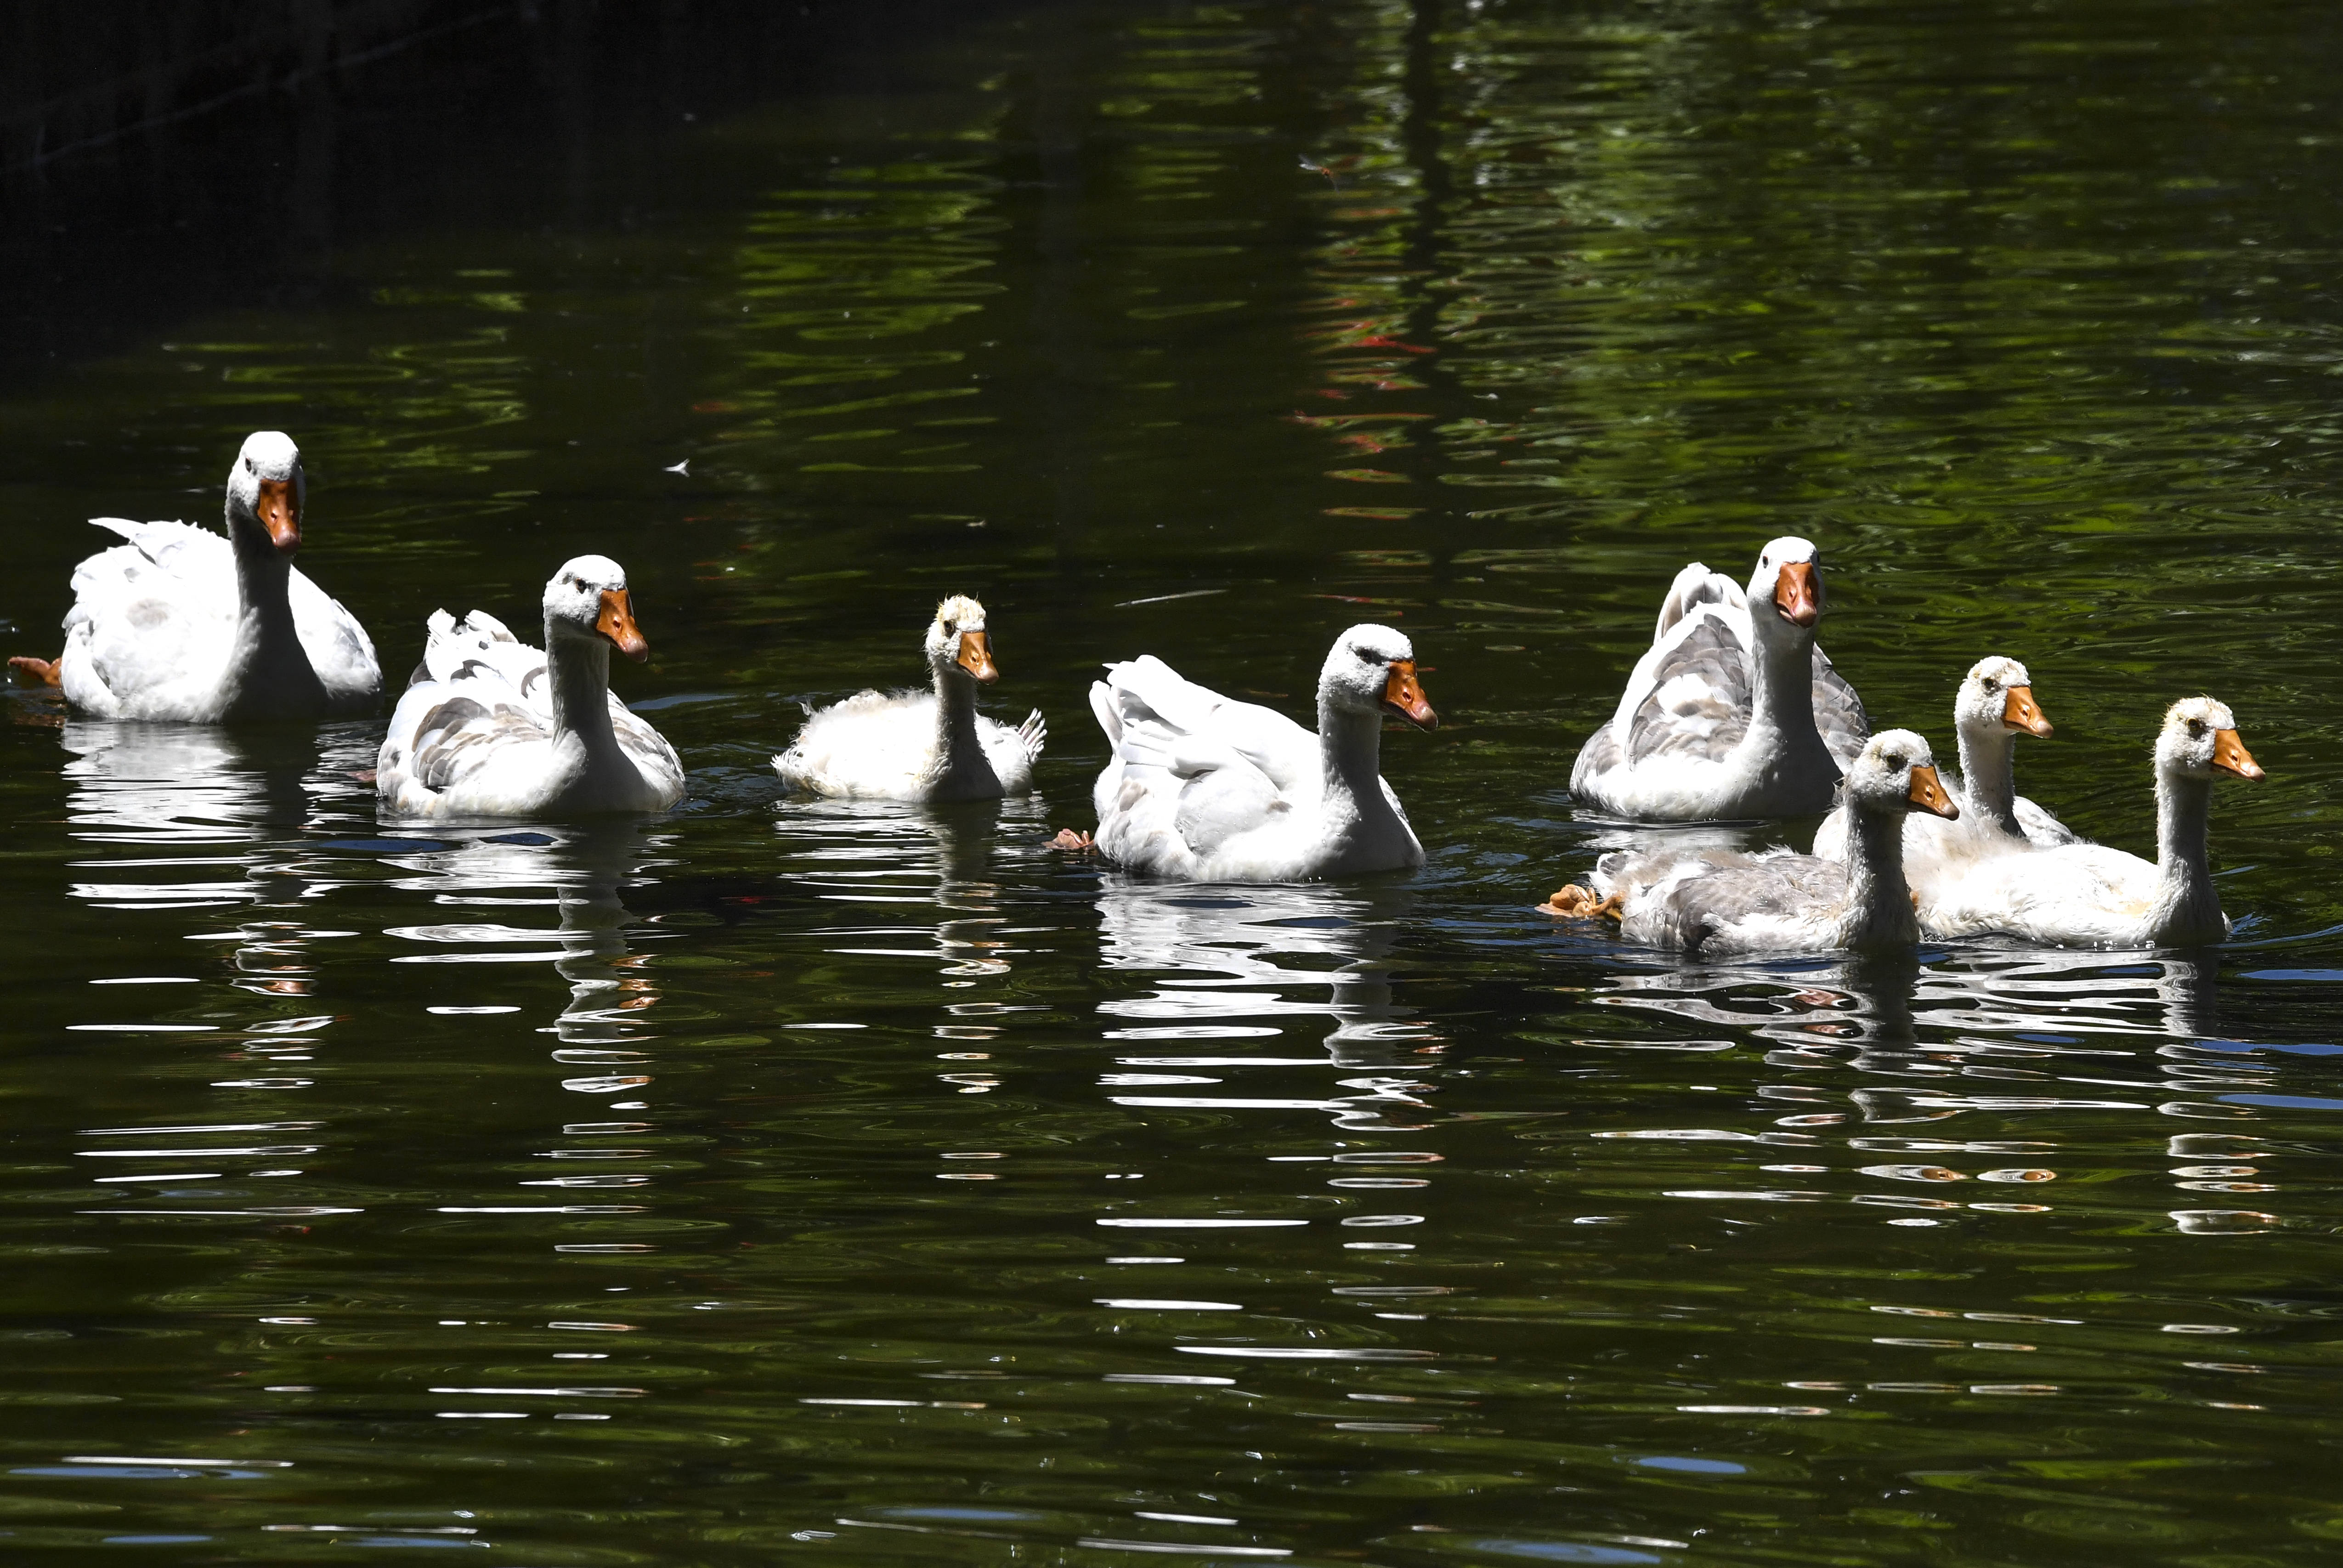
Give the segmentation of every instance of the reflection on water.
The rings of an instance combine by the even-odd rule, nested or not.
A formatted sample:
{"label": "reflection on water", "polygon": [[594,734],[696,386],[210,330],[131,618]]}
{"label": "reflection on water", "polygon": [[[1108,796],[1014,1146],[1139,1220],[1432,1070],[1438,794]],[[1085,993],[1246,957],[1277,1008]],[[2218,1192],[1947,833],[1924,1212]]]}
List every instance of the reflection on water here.
{"label": "reflection on water", "polygon": [[[1113,1095],[1115,1104],[1137,1107],[1329,1111],[1337,1128],[1388,1132],[1426,1126],[1421,1072],[1442,1049],[1436,1035],[1393,1001],[1391,964],[1398,936],[1419,900],[1402,890],[1379,894],[1326,887],[1167,886],[1111,875],[1101,885],[1099,904],[1104,967],[1149,975],[1150,995],[1105,1000],[1099,1010],[1121,1022],[1104,1034],[1128,1050],[1168,1050],[1180,1054],[1118,1055],[1119,1065],[1141,1070],[1110,1073],[1108,1086],[1151,1091]],[[1153,1086],[1244,1083],[1245,1070],[1322,1065],[1362,1075],[1335,1078],[1332,1085],[1353,1093],[1318,1099],[1232,1098],[1222,1092],[1167,1092]],[[1303,1034],[1312,1018],[1330,1021],[1319,1057],[1279,1055],[1267,1045],[1245,1054],[1191,1054],[1184,1041],[1291,1039]]]}

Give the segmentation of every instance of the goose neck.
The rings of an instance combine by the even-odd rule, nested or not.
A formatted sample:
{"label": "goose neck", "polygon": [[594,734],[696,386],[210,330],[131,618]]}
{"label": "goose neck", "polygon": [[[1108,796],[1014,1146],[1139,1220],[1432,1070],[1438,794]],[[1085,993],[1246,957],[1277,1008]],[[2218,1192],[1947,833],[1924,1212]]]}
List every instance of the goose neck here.
{"label": "goose neck", "polygon": [[1753,632],[1751,742],[1770,745],[1779,738],[1808,738],[1821,745],[1812,709],[1812,634],[1784,622],[1766,602],[1751,605]]}
{"label": "goose neck", "polygon": [[2208,824],[2212,781],[2159,769],[2157,779],[2158,883],[2157,923],[2161,932],[2176,935],[2197,934],[2220,927],[2218,901],[2209,872]]}
{"label": "goose neck", "polygon": [[2005,833],[2022,834],[2015,816],[2014,756],[2016,735],[1996,723],[1989,727],[1957,727],[1957,744],[1965,798],[1961,804],[1965,815],[1974,812],[1983,822]]}
{"label": "goose neck", "polygon": [[933,684],[937,700],[935,750],[938,768],[941,772],[951,772],[966,759],[979,755],[981,749],[977,729],[978,712],[974,680],[960,674],[950,661],[933,665]]}
{"label": "goose neck", "polygon": [[616,753],[617,745],[608,710],[608,665],[610,646],[604,638],[573,634],[548,615],[545,630],[555,737],[576,736],[591,754]]}
{"label": "goose neck", "polygon": [[1862,927],[1889,927],[1900,940],[1913,940],[1916,927],[1902,856],[1903,813],[1856,803],[1849,807],[1850,850],[1846,862],[1850,912]]}
{"label": "goose neck", "polygon": [[1368,802],[1382,802],[1379,759],[1382,717],[1379,712],[1362,712],[1336,705],[1323,692],[1319,700],[1318,725],[1325,790],[1330,799],[1345,795],[1364,809]]}

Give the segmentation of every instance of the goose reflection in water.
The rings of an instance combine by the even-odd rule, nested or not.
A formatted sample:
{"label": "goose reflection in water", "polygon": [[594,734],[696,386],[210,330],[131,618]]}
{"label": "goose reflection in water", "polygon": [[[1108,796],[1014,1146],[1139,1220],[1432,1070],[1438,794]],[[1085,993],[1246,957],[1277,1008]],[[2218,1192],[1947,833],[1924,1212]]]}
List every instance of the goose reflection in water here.
{"label": "goose reflection in water", "polygon": [[[1147,1053],[1118,1056],[1122,1070],[1107,1075],[1114,1103],[1137,1108],[1324,1110],[1346,1130],[1403,1131],[1426,1126],[1424,1058],[1441,1049],[1438,1039],[1393,1000],[1390,961],[1401,923],[1416,900],[1403,890],[1347,889],[1318,885],[1227,886],[1154,883],[1109,875],[1099,894],[1104,969],[1156,974],[1149,994],[1110,999],[1100,1010],[1119,1021],[1106,1038]],[[1226,1083],[1226,1073],[1328,1067],[1360,1074],[1334,1081],[1350,1093],[1304,1099],[1239,1095],[1203,1087]],[[1282,1038],[1307,1018],[1332,1020],[1320,1055],[1245,1053],[1225,1044],[1210,1055],[1193,1042]]]}
{"label": "goose reflection in water", "polygon": [[[2111,1136],[2164,1144],[2182,1194],[2220,1194],[2257,1208],[2213,1209],[2221,1198],[2192,1197],[2170,1219],[2190,1234],[2272,1228],[2264,1144],[2237,1124],[2259,1119],[2251,1090],[2270,1088],[2290,1048],[2265,1047],[2221,1037],[2216,965],[2209,958],[2053,950],[1978,943],[1959,947],[1927,962],[1715,966],[1617,976],[1599,1003],[1664,1014],[1729,1036],[1580,1041],[1596,1048],[1725,1051],[1753,1038],[1766,1043],[1765,1064],[1786,1071],[1757,1091],[1778,1114],[1763,1131],[1714,1134],[1816,1151],[1843,1126],[1845,1146],[1863,1154],[2022,1156],[2025,1161],[1978,1173],[1931,1163],[1864,1165],[1863,1174],[1949,1183],[1979,1173],[1986,1181],[2038,1183],[2056,1179],[2052,1159],[2084,1114],[2087,1128],[2105,1114]],[[1995,1124],[1987,1141],[1964,1137],[1963,1118],[1983,1111]],[[2219,1131],[2173,1132],[2173,1118],[2223,1124]],[[1779,1165],[1768,1169],[1823,1173],[1824,1165]],[[2040,1205],[1969,1204],[1973,1207],[2039,1210]],[[1657,1130],[1610,1136],[1667,1136]]]}
{"label": "goose reflection in water", "polygon": [[990,861],[1005,841],[1039,840],[1043,824],[1040,801],[1031,798],[929,807],[871,801],[823,800],[786,803],[775,827],[788,845],[782,855],[786,877],[825,900],[860,908],[866,919],[831,928],[828,934],[850,944],[830,947],[833,954],[940,960],[947,989],[969,989],[983,979],[1006,975],[1021,949],[1011,945],[1000,885],[990,878]]}
{"label": "goose reflection in water", "polygon": [[349,934],[314,930],[299,906],[322,898],[340,883],[307,853],[316,841],[304,834],[372,821],[371,791],[357,777],[371,757],[371,740],[363,724],[238,731],[196,726],[69,720],[59,730],[69,781],[68,831],[94,849],[73,863],[85,878],[70,884],[70,895],[107,910],[161,910],[245,906],[255,909],[231,959],[242,989],[280,995],[307,995],[313,966],[306,950],[308,939]]}
{"label": "goose reflection in water", "polygon": [[[478,918],[391,928],[385,934],[429,945],[434,950],[393,957],[398,964],[465,965],[547,962],[568,983],[568,998],[551,1027],[559,1043],[552,1057],[566,1068],[589,1070],[563,1081],[567,1090],[594,1095],[639,1095],[653,1080],[639,1069],[650,1060],[639,1047],[651,1038],[641,1016],[659,1000],[656,985],[634,945],[656,933],[630,930],[634,920],[619,895],[622,888],[647,879],[668,839],[631,820],[541,829],[509,828],[467,836],[437,829],[440,841],[390,859],[405,873],[392,884]],[[558,925],[527,924],[518,910],[557,910]],[[610,1109],[641,1110],[643,1101],[614,1100]],[[483,1010],[444,1005],[434,1011],[460,1012]]]}

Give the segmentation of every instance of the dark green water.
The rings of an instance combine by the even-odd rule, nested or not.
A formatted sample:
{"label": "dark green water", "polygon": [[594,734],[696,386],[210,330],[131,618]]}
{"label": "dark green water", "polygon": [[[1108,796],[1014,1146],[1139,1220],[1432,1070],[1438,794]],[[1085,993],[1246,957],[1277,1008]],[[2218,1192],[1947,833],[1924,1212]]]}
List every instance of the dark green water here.
{"label": "dark green water", "polygon": [[[922,89],[781,104],[649,146],[664,205],[560,225],[437,230],[345,250],[315,305],[190,321],[143,350],[65,371],[0,408],[10,648],[49,652],[88,514],[208,518],[241,435],[281,426],[310,460],[309,569],[407,669],[430,609],[481,607],[524,625],[553,566],[591,548],[628,565],[654,661],[619,672],[692,769],[691,801],[653,824],[386,838],[365,783],[377,728],[248,735],[68,724],[20,698],[7,710],[0,883],[14,918],[0,1221],[0,1556],[212,1563],[469,1548],[512,1564],[954,1563],[2313,1564],[2337,1553],[2338,995],[2337,470],[2343,345],[2336,15],[2293,4],[1443,5],[1070,8],[972,32],[922,59]],[[1686,558],[1740,573],[1774,533],[1817,538],[1832,572],[1825,643],[1880,720],[1948,739],[1952,685],[1984,653],[2024,658],[2058,737],[2021,749],[2022,785],[2095,836],[2150,848],[2147,741],[2173,697],[2221,696],[2270,779],[2218,791],[2214,854],[2238,937],[2217,952],[2089,957],[1961,945],[1900,965],[1675,968],[1529,912],[1604,841],[1561,788]],[[1443,728],[1387,737],[1386,766],[1432,854],[1421,875],[1353,886],[1232,890],[1135,886],[1041,846],[1087,814],[1101,744],[1081,697],[1098,661],[1141,652],[1300,713],[1331,635],[1371,617],[1413,636]],[[944,590],[987,600],[1011,716],[1040,705],[1054,731],[1038,801],[937,812],[785,802],[767,765],[806,700],[918,675],[918,635]]]}

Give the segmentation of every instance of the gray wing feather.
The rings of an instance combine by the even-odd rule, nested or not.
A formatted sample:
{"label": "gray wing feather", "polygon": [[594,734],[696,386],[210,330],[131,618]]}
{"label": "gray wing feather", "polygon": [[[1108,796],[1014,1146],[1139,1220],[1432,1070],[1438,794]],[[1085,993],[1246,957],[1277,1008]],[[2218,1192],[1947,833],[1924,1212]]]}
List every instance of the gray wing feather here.
{"label": "gray wing feather", "polygon": [[410,750],[412,775],[430,790],[443,792],[463,779],[502,743],[543,739],[547,729],[530,713],[501,702],[492,708],[468,697],[454,696],[431,708],[417,725]]}
{"label": "gray wing feather", "polygon": [[1871,727],[1861,699],[1849,683],[1840,675],[1817,644],[1812,649],[1812,693],[1815,725],[1826,747],[1843,771],[1849,769],[1870,737]]}
{"label": "gray wing feather", "polygon": [[1653,692],[1638,709],[1631,724],[1625,749],[1632,763],[1638,765],[1655,756],[1685,756],[1715,761],[1728,754],[1746,731],[1753,699],[1748,653],[1733,627],[1719,614],[1704,615],[1658,668]]}

